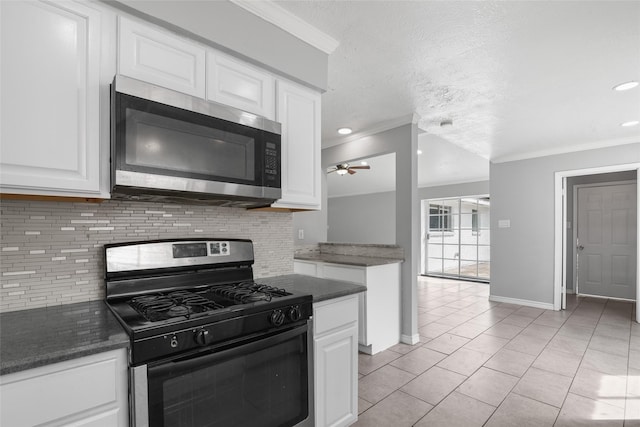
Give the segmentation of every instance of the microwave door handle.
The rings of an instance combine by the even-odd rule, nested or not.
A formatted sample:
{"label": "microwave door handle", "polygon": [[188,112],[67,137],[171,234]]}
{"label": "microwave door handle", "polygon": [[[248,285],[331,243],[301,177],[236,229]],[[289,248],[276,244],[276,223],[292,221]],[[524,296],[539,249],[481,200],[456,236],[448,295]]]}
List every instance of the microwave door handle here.
{"label": "microwave door handle", "polygon": [[239,355],[251,353],[282,343],[294,337],[302,334],[306,337],[308,327],[305,323],[305,325],[262,339],[247,343],[222,351],[203,355],[199,353],[187,359],[182,359],[148,368],[149,376],[161,375],[162,376],[170,372],[174,375],[183,371],[188,371],[199,366],[204,366],[211,365],[221,360],[232,358]]}

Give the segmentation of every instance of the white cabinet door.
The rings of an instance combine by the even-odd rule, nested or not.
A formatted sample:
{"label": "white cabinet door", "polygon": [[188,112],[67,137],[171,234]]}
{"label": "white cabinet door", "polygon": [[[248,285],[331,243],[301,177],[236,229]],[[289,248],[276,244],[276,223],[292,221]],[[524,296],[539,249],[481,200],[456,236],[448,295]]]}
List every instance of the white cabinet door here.
{"label": "white cabinet door", "polygon": [[100,196],[100,98],[101,12],[92,7],[74,2],[24,2],[0,1],[2,51],[1,55],[0,160],[0,184],[2,193],[14,193],[71,196]]}
{"label": "white cabinet door", "polygon": [[127,361],[125,349],[120,349],[6,375],[0,377],[0,425],[5,426],[61,425],[78,426],[124,426],[128,425],[127,376]]}
{"label": "white cabinet door", "polygon": [[207,55],[207,99],[213,101],[224,104],[265,117],[271,120],[275,120],[275,80],[271,74],[213,50],[208,50]]}
{"label": "white cabinet door", "polygon": [[273,207],[300,209],[321,209],[321,165],[320,114],[321,102],[319,93],[290,82],[277,80],[277,109],[276,120],[282,124],[282,197]]}
{"label": "white cabinet door", "polygon": [[329,426],[334,427],[350,425],[357,420],[358,368],[357,350],[358,330],[357,295],[353,295],[314,304],[314,341],[315,391],[315,425],[324,427]]}
{"label": "white cabinet door", "polygon": [[120,16],[119,23],[119,36],[118,69],[121,74],[174,90],[202,98],[205,98],[205,48],[197,44],[154,27],[142,24]]}

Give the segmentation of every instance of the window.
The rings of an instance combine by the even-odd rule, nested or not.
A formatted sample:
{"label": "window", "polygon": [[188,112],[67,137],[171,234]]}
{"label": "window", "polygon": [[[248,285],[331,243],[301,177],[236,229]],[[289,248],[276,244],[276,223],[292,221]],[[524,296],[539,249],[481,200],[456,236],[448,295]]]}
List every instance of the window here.
{"label": "window", "polygon": [[478,210],[476,209],[472,209],[471,221],[472,223],[472,232],[476,232],[475,233],[479,232],[479,219]]}
{"label": "window", "polygon": [[439,205],[435,205],[431,204],[429,207],[429,231],[452,231],[451,210],[451,206]]}

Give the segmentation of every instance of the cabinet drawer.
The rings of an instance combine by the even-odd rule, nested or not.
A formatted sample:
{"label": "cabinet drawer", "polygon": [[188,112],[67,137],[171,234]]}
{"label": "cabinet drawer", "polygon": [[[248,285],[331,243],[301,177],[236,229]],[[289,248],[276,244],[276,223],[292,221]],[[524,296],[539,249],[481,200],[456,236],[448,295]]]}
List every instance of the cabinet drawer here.
{"label": "cabinet drawer", "polygon": [[365,269],[360,267],[351,267],[332,264],[325,264],[324,269],[324,278],[354,282],[360,284],[365,284],[366,278]]}
{"label": "cabinet drawer", "polygon": [[317,263],[309,262],[294,261],[294,273],[297,274],[307,275],[317,277],[318,275]]}
{"label": "cabinet drawer", "polygon": [[[0,418],[0,425],[23,426],[38,425],[45,422],[75,415],[105,405],[115,405],[118,400],[118,361],[115,357],[78,366],[70,366],[68,362],[3,376],[0,385],[0,396],[2,411]],[[94,425],[107,425],[105,419],[112,419],[115,414],[106,413],[96,416]]]}
{"label": "cabinet drawer", "polygon": [[314,333],[316,337],[321,334],[354,322],[358,321],[358,296],[351,296],[325,301],[314,305]]}

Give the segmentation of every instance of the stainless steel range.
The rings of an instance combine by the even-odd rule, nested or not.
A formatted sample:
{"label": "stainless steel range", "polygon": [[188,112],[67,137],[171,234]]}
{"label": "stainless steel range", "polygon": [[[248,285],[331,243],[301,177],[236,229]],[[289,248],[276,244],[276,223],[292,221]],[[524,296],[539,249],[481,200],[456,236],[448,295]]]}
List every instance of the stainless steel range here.
{"label": "stainless steel range", "polygon": [[253,244],[250,240],[188,239],[105,245],[107,304],[130,336],[131,421],[134,427],[274,426],[313,425],[313,415],[311,327],[312,296],[264,285],[253,279]]}

